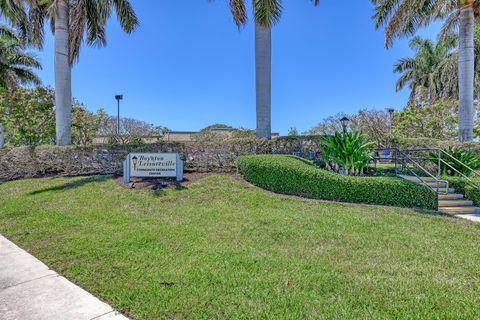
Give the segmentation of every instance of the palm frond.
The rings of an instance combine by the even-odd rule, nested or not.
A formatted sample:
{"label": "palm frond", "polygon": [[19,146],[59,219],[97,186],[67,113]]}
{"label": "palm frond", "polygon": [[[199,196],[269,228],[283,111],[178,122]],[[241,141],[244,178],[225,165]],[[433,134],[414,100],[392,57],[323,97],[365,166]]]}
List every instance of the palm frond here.
{"label": "palm frond", "polygon": [[[385,27],[385,46],[389,49],[392,45],[394,39],[403,37],[412,36],[421,28],[427,25],[434,20],[442,20],[447,18],[453,13],[457,11],[457,0],[371,0],[375,8],[375,12],[373,19],[377,28]],[[453,19],[449,21],[453,24]]]}
{"label": "palm frond", "polygon": [[253,6],[255,22],[261,26],[266,28],[270,28],[274,25],[279,21],[282,14],[283,9],[281,4],[281,0],[253,0]]}
{"label": "palm frond", "polygon": [[33,83],[34,84],[39,84],[40,80],[33,71],[33,69],[40,69],[41,65],[36,57],[29,53],[25,52],[24,44],[21,40],[21,36],[15,33],[13,29],[0,25],[0,88],[12,89],[20,85]]}

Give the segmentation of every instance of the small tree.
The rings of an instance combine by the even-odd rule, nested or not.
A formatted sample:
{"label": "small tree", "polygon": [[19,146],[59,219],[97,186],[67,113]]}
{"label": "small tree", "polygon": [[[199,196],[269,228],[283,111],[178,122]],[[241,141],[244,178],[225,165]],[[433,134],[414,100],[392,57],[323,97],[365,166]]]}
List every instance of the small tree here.
{"label": "small tree", "polygon": [[298,137],[299,135],[299,133],[297,129],[295,128],[297,127],[292,127],[289,129],[288,136],[291,137]]}
{"label": "small tree", "polygon": [[343,130],[342,125],[340,121],[341,118],[346,117],[350,119],[347,129],[354,130],[356,129],[356,115],[351,115],[344,113],[339,113],[335,115],[325,118],[315,126],[306,132],[306,134],[311,135],[332,135],[338,132],[342,132]]}
{"label": "small tree", "polygon": [[55,133],[53,92],[51,89],[39,87],[34,89],[20,89],[0,95],[0,112],[3,116],[3,121],[5,125],[6,139],[7,145],[16,146],[24,145],[29,146],[35,146],[41,144],[49,144],[54,142]]}
{"label": "small tree", "polygon": [[455,102],[450,104],[438,103],[424,106],[416,105],[410,105],[395,115],[394,132],[395,137],[402,138],[429,138],[443,140],[454,139],[457,135],[458,119],[456,115],[458,108]]}
{"label": "small tree", "polygon": [[72,112],[72,136],[74,144],[81,145],[87,145],[92,143],[100,125],[101,118],[97,117],[97,115],[87,110],[85,106],[76,99],[74,97]]}
{"label": "small tree", "polygon": [[138,143],[143,142],[143,138],[148,137],[161,137],[169,129],[161,126],[155,126],[146,122],[131,118],[120,118],[120,134],[117,133],[117,117],[111,116],[106,113],[104,109],[99,109],[95,116],[98,122],[98,127],[97,134],[109,138],[109,143],[114,144],[121,144]]}
{"label": "small tree", "polygon": [[[0,93],[0,111],[1,121],[5,123],[6,141],[9,146],[34,146],[42,144],[53,144],[55,141],[55,118],[54,93],[51,88],[39,87],[32,89],[19,89],[12,91],[4,91]],[[94,137],[99,126],[100,118],[91,112],[87,110],[85,106],[74,98],[73,105],[73,135],[75,143],[84,145],[92,143]]]}
{"label": "small tree", "polygon": [[201,131],[208,131],[214,129],[233,129],[233,127],[226,124],[212,124],[202,129]]}

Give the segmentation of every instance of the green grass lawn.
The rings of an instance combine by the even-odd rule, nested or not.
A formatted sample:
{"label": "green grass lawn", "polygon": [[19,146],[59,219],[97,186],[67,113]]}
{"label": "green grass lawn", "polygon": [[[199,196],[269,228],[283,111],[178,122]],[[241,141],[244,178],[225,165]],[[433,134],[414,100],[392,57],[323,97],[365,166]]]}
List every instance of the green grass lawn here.
{"label": "green grass lawn", "polygon": [[110,177],[25,180],[0,184],[0,232],[36,256],[57,271],[134,319],[213,319],[475,319],[480,318],[480,225],[418,210],[324,202],[277,195],[244,184],[237,178],[218,175],[205,178],[179,190],[169,190],[158,193],[142,190],[129,190],[118,187]]}

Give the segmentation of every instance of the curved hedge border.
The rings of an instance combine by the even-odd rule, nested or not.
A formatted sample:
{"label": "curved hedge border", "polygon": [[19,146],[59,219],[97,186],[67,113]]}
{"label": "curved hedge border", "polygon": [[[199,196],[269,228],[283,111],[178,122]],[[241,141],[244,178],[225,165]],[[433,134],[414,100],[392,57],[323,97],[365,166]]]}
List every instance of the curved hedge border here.
{"label": "curved hedge border", "polygon": [[278,155],[258,155],[256,156],[242,156],[237,159],[237,167],[240,174],[248,181],[257,186],[271,191],[288,194],[306,196],[325,200],[329,200],[408,207],[416,207],[430,209],[437,209],[437,195],[427,187],[396,178],[384,177],[353,177],[336,174],[316,167],[306,160],[294,156]]}

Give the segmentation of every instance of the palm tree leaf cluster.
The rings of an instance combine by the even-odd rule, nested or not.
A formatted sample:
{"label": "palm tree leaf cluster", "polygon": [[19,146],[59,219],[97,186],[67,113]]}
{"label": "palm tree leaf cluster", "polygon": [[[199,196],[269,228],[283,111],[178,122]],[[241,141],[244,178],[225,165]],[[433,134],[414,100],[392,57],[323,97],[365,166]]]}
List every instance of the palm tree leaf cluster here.
{"label": "palm tree leaf cluster", "polygon": [[[280,19],[282,15],[283,9],[281,0],[252,0],[253,15],[256,23],[266,28],[270,28],[276,24]],[[248,21],[247,5],[246,0],[229,0],[230,7],[231,11],[235,24],[239,27],[245,25]],[[310,0],[315,6],[320,4],[320,0]]]}
{"label": "palm tree leaf cluster", "polygon": [[128,0],[28,0],[29,6],[28,18],[29,17],[28,27],[31,33],[30,39],[40,46],[44,43],[44,24],[49,20],[52,33],[55,33],[55,21],[58,14],[57,10],[59,1],[65,1],[68,8],[69,22],[69,49],[70,63],[73,64],[79,60],[80,52],[83,42],[89,46],[102,47],[107,46],[106,25],[114,10],[122,28],[126,33],[130,34],[139,24],[138,18],[135,13],[132,6]]}
{"label": "palm tree leaf cluster", "polygon": [[452,15],[458,14],[458,0],[371,0],[375,7],[375,14],[373,18],[377,28],[385,27],[385,45],[388,49],[393,45],[393,39],[408,36],[413,36],[417,30],[429,24],[434,20],[441,19],[447,19]]}
{"label": "palm tree leaf cluster", "polygon": [[458,63],[458,54],[454,49],[457,45],[457,39],[454,37],[450,37],[444,41],[436,43],[428,39],[423,39],[417,36],[410,41],[409,46],[415,53],[414,57],[401,59],[394,65],[394,72],[402,74],[395,85],[398,92],[408,85],[411,91],[409,103],[414,103],[420,101],[425,101],[432,104],[435,101],[448,99],[457,95],[458,89],[458,78],[455,76]]}
{"label": "palm tree leaf cluster", "polygon": [[12,29],[4,25],[0,25],[0,88],[9,89],[13,89],[20,85],[35,84],[40,84],[40,80],[33,70],[34,69],[40,69],[41,65],[35,56],[25,51],[25,46],[24,46],[20,35]]}

